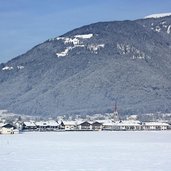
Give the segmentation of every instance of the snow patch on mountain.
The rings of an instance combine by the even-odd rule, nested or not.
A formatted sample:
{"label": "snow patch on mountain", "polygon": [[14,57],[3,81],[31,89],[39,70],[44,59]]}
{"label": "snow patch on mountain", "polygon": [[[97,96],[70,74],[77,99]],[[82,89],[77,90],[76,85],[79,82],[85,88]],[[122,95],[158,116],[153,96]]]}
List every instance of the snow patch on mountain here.
{"label": "snow patch on mountain", "polygon": [[161,22],[156,24],[152,23],[151,24],[151,30],[155,31],[156,32],[167,32],[165,33],[170,34],[171,30],[171,25],[165,21],[163,21]]}
{"label": "snow patch on mountain", "polygon": [[143,18],[146,18],[144,19],[151,18],[159,18],[169,16],[171,16],[171,13],[161,13],[159,14],[155,14],[149,15]]}
{"label": "snow patch on mountain", "polygon": [[58,40],[62,40],[66,46],[67,45],[69,44],[69,46],[65,48],[67,49],[63,50],[65,51],[59,52],[56,53],[57,57],[63,57],[68,55],[69,51],[75,48],[81,48],[85,47],[92,52],[96,54],[97,54],[97,51],[102,48],[104,48],[105,45],[103,44],[95,44],[85,45],[83,41],[83,39],[89,39],[93,37],[93,34],[84,34],[80,35],[76,35],[73,37],[59,37],[55,38]]}
{"label": "snow patch on mountain", "polygon": [[100,48],[104,48],[105,45],[103,44],[90,44],[92,45],[88,45],[87,49],[88,47],[88,49],[96,54],[97,54],[97,52]]}
{"label": "snow patch on mountain", "polygon": [[85,47],[85,45],[83,44],[77,44],[79,45],[75,45],[74,48],[79,47]]}
{"label": "snow patch on mountain", "polygon": [[2,71],[9,71],[15,69],[15,68],[19,70],[24,69],[24,66],[20,65],[15,67],[10,66],[6,66],[2,68]]}
{"label": "snow patch on mountain", "polygon": [[161,30],[162,29],[158,26],[156,26],[155,30],[156,32],[160,32]]}
{"label": "snow patch on mountain", "polygon": [[119,50],[121,54],[126,54],[130,53],[130,51],[131,49],[129,45],[125,44],[121,44],[117,43],[117,47]]}
{"label": "snow patch on mountain", "polygon": [[65,44],[71,43],[75,45],[79,44],[80,41],[76,38],[62,37],[58,37],[57,40],[63,40],[64,41],[64,45]]}
{"label": "snow patch on mountain", "polygon": [[16,69],[20,69],[18,70],[23,69],[24,69],[24,66],[20,65],[16,67],[18,68]]}
{"label": "snow patch on mountain", "polygon": [[92,35],[94,34],[84,34],[82,35],[75,35],[76,38],[88,39],[94,36]]}
{"label": "snow patch on mountain", "polygon": [[92,34],[85,34],[81,35],[76,35],[72,38],[68,37],[58,37],[55,39],[59,40],[63,40],[64,42],[64,44],[72,43],[72,44],[76,45],[80,44],[80,39],[89,39],[94,35]]}
{"label": "snow patch on mountain", "polygon": [[64,57],[68,55],[69,51],[70,51],[75,48],[84,48],[85,47],[92,52],[96,54],[97,54],[98,50],[101,50],[99,49],[104,48],[105,45],[103,44],[92,44],[87,46],[83,44],[75,44],[77,45],[66,47],[66,49],[64,51],[56,53],[57,57]]}
{"label": "snow patch on mountain", "polygon": [[63,57],[67,56],[69,51],[74,48],[72,47],[67,47],[65,50],[59,53],[56,53],[57,57]]}
{"label": "snow patch on mountain", "polygon": [[130,58],[135,59],[145,59],[146,57],[150,59],[150,57],[145,54],[145,53],[134,47],[128,44],[124,44],[120,43],[122,44],[117,43],[117,47],[120,53],[120,54],[127,55],[125,54],[130,54],[133,56]]}
{"label": "snow patch on mountain", "polygon": [[169,25],[167,29],[167,33],[170,34],[171,30],[171,25]]}
{"label": "snow patch on mountain", "polygon": [[15,68],[8,66],[4,66],[6,67],[2,68],[3,71],[8,70],[13,70]]}

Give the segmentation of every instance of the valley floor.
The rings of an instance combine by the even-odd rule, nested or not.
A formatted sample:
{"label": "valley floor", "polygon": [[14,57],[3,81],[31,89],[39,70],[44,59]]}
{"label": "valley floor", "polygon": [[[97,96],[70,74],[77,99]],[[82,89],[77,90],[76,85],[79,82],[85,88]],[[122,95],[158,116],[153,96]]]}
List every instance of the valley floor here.
{"label": "valley floor", "polygon": [[39,132],[10,135],[0,135],[0,170],[3,171],[54,171],[112,171],[114,170],[119,171],[170,171],[171,167],[170,163],[171,159],[171,131],[148,131],[139,132],[133,131],[135,132],[57,132]]}

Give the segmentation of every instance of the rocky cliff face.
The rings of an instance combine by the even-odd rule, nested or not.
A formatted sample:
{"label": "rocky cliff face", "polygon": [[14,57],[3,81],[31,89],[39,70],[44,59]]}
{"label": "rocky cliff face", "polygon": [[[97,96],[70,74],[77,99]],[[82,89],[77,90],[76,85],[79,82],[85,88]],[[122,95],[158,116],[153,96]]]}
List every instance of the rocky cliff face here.
{"label": "rocky cliff face", "polygon": [[0,64],[0,109],[7,109],[15,113],[46,116],[51,115],[78,113],[91,113],[111,111],[113,109],[114,101],[117,101],[120,112],[125,113],[144,113],[160,111],[171,112],[171,16],[159,18],[151,18],[133,21],[107,22],[96,23],[73,30],[59,37],[47,41],[39,45],[22,55],[15,58],[4,64]]}

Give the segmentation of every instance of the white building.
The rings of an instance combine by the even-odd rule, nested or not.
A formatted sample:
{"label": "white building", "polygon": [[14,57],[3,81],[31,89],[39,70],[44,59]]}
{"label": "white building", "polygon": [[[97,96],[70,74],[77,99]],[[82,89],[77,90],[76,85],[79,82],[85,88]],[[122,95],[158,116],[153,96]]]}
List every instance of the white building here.
{"label": "white building", "polygon": [[12,125],[7,123],[7,124],[2,123],[1,125],[0,123],[0,134],[14,134],[15,130],[15,127]]}
{"label": "white building", "polygon": [[142,126],[142,129],[145,130],[165,130],[169,129],[170,125],[168,123],[156,122],[144,122]]}
{"label": "white building", "polygon": [[103,127],[102,123],[101,123],[97,121],[96,121],[91,124],[92,126],[92,130],[97,131],[101,131]]}
{"label": "white building", "polygon": [[92,130],[92,124],[93,122],[88,121],[84,121],[79,124],[78,125],[78,129],[84,131],[88,131]]}
{"label": "white building", "polygon": [[54,120],[50,120],[48,121],[47,122],[47,126],[48,124],[47,128],[48,130],[53,131],[60,129],[59,128],[59,123]]}
{"label": "white building", "polygon": [[107,122],[103,122],[103,130],[109,131],[114,130],[114,122],[105,121]]}
{"label": "white building", "polygon": [[23,125],[23,129],[26,130],[32,130],[32,131],[37,129],[37,127],[34,121],[26,121],[28,122],[24,122]]}
{"label": "white building", "polygon": [[119,121],[114,123],[114,130],[141,130],[142,128],[141,122],[137,120],[127,120],[123,121]]}
{"label": "white building", "polygon": [[76,130],[77,129],[77,125],[76,121],[62,121],[61,124],[64,128],[66,131]]}
{"label": "white building", "polygon": [[51,120],[47,121],[43,121],[35,122],[35,126],[36,125],[38,130],[43,131],[54,131],[58,129],[59,129],[59,124],[54,120]]}

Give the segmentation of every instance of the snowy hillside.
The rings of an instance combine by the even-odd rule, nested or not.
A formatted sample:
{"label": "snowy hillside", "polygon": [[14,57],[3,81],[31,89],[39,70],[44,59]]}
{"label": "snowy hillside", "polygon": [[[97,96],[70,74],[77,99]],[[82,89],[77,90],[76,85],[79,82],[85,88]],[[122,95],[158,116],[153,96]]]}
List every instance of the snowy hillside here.
{"label": "snowy hillside", "polygon": [[48,117],[66,114],[87,114],[113,112],[113,107],[116,100],[118,104],[118,109],[121,114],[139,114],[160,112],[167,113],[171,112],[171,17],[163,18],[151,18],[132,21],[124,21],[102,22],[92,24],[75,29],[62,35],[46,41],[36,46],[24,54],[13,59],[4,64],[0,64],[0,100],[0,109],[5,109],[13,113]]}

